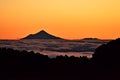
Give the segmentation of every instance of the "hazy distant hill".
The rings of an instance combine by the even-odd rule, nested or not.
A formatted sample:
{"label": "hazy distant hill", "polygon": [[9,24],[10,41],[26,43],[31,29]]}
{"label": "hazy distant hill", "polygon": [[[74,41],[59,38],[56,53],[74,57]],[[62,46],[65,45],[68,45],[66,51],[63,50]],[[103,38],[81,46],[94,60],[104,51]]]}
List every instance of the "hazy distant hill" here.
{"label": "hazy distant hill", "polygon": [[97,38],[83,38],[85,39],[81,39],[84,40],[101,40]]}
{"label": "hazy distant hill", "polygon": [[63,38],[57,37],[55,36],[50,34],[43,30],[41,30],[41,31],[35,34],[31,34],[24,38],[22,39],[61,39]]}

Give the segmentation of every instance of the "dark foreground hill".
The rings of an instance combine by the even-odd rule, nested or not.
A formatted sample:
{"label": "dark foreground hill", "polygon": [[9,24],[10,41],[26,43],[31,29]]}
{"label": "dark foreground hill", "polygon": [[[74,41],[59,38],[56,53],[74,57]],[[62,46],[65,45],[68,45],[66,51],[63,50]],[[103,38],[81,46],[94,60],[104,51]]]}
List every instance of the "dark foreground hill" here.
{"label": "dark foreground hill", "polygon": [[31,34],[24,38],[22,39],[61,39],[63,38],[57,37],[55,36],[50,34],[43,30],[41,30],[41,31],[35,34]]}
{"label": "dark foreground hill", "polygon": [[106,44],[104,44],[99,47],[95,50],[95,54],[93,54],[93,59],[96,63],[103,64],[103,63],[106,64],[120,64],[120,38],[119,38],[115,40],[113,40],[111,41]]}
{"label": "dark foreground hill", "polygon": [[[120,80],[120,60],[119,56],[120,50],[120,39],[119,39],[112,41],[107,44],[101,46],[96,49],[95,54],[93,54],[93,58],[92,59],[88,59],[87,57],[79,57],[70,56],[72,57],[64,56],[58,56],[55,58],[49,58],[48,56],[37,53],[31,52],[14,50],[12,49],[0,48],[0,76],[1,80],[41,80]],[[116,62],[117,60],[117,64]]]}

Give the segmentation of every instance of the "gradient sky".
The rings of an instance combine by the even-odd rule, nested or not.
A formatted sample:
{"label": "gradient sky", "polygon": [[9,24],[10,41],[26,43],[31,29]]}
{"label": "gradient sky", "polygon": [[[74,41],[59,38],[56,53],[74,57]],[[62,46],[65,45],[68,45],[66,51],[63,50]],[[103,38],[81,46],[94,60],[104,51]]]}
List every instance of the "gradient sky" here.
{"label": "gradient sky", "polygon": [[111,39],[116,38],[120,36],[120,0],[0,0],[0,39],[18,39],[26,36],[27,35],[32,33],[33,34],[43,29],[50,33],[63,38],[70,39],[78,39],[86,37],[93,37],[105,39]]}

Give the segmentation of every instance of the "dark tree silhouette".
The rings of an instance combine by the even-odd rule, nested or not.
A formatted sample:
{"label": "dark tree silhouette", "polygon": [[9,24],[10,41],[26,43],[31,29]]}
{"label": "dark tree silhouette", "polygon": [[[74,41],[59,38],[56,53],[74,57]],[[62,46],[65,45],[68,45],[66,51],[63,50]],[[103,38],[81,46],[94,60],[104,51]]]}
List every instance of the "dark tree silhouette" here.
{"label": "dark tree silhouette", "polygon": [[[72,56],[71,57],[65,56],[58,56],[55,58],[50,58],[46,55],[43,55],[39,53],[34,53],[32,50],[31,52],[15,50],[10,48],[0,48],[0,74],[3,76],[8,76],[8,78],[12,76],[15,77],[19,78],[22,77],[26,77],[28,78],[32,76],[32,77],[40,79],[45,78],[53,78],[53,80],[56,76],[57,78],[60,77],[65,78],[65,77],[69,78],[71,74],[71,76],[75,77],[73,78],[80,76],[76,73],[78,73],[82,75],[81,78],[81,80],[83,76],[85,76],[86,75],[82,73],[84,72],[83,66],[87,64],[89,60],[88,61],[87,57],[78,57],[80,58]],[[4,72],[5,74],[5,75],[3,74]]]}

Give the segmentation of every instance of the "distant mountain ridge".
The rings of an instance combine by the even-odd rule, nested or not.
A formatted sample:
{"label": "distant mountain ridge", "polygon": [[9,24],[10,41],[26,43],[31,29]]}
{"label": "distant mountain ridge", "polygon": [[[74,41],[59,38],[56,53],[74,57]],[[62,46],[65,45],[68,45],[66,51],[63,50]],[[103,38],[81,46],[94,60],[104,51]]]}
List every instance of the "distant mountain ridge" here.
{"label": "distant mountain ridge", "polygon": [[50,34],[43,30],[41,30],[41,31],[35,34],[31,34],[24,38],[22,39],[61,39],[63,38],[57,37],[55,36]]}
{"label": "distant mountain ridge", "polygon": [[101,40],[97,38],[83,38],[85,39],[81,39],[84,40]]}

